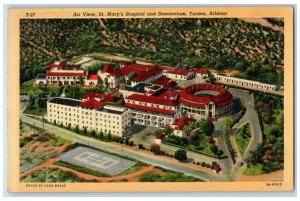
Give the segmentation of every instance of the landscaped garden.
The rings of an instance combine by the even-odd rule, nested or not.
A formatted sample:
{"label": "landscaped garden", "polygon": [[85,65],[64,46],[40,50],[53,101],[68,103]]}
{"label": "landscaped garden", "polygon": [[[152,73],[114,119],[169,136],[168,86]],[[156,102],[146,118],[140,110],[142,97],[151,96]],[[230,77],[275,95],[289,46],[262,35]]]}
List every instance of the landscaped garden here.
{"label": "landscaped garden", "polygon": [[[218,148],[213,139],[211,136],[214,129],[214,124],[204,119],[202,119],[200,120],[194,124],[187,125],[183,127],[183,136],[181,137],[177,136],[172,133],[165,135],[167,136],[163,139],[162,143],[167,144],[191,151],[199,153],[218,158],[222,157],[223,153],[223,151]],[[163,130],[159,131],[162,132],[166,132]]]}
{"label": "landscaped garden", "polygon": [[279,97],[277,96],[260,93],[259,92],[255,94],[255,106],[258,113],[261,125],[263,136],[263,143],[258,146],[252,153],[250,158],[247,159],[248,164],[246,170],[245,168],[244,174],[249,175],[253,175],[265,173],[269,173],[278,170],[282,170],[284,166],[284,127],[283,104],[283,97]]}
{"label": "landscaped garden", "polygon": [[70,172],[62,170],[58,168],[44,168],[33,172],[21,178],[21,182],[44,182],[42,183],[49,182],[64,182],[68,183],[75,182],[83,182],[87,181],[77,176]]}
{"label": "landscaped garden", "polygon": [[236,143],[238,150],[241,156],[243,156],[250,142],[252,134],[251,133],[251,128],[249,123],[247,123],[247,124],[240,128],[234,136],[234,139]]}
{"label": "landscaped garden", "polygon": [[64,139],[45,132],[44,130],[38,128],[34,128],[34,127],[28,124],[21,122],[20,125],[20,171],[23,172],[53,157],[58,153],[68,146],[70,142]]}

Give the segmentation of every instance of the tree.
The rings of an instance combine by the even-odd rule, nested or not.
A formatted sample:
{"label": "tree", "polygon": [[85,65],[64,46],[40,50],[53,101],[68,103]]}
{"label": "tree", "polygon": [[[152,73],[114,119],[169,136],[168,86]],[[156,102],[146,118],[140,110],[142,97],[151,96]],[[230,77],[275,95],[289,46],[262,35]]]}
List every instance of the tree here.
{"label": "tree", "polygon": [[219,149],[216,154],[218,154],[216,155],[220,158],[224,153],[223,151]]}
{"label": "tree", "polygon": [[87,128],[85,126],[83,129],[83,133],[84,135],[87,134]]}
{"label": "tree", "polygon": [[103,81],[100,76],[98,76],[97,83],[99,85],[103,85]]}
{"label": "tree", "polygon": [[197,132],[194,132],[190,133],[189,137],[191,141],[195,141],[199,139],[199,136]]}
{"label": "tree", "polygon": [[173,129],[169,127],[168,126],[165,130],[165,134],[168,135],[172,134],[174,130],[175,129]]}
{"label": "tree", "polygon": [[127,80],[131,80],[133,78],[137,75],[136,72],[130,72],[127,76]]}
{"label": "tree", "polygon": [[224,134],[228,134],[232,127],[234,123],[234,120],[233,119],[229,117],[230,118],[225,119],[222,130],[224,133]]}
{"label": "tree", "polygon": [[104,82],[106,83],[104,83],[107,89],[109,86],[108,77],[107,79],[106,77]]}
{"label": "tree", "polygon": [[100,130],[99,138],[102,139],[104,138],[104,133],[101,131]]}
{"label": "tree", "polygon": [[109,131],[108,137],[108,141],[111,141],[112,137],[111,133]]}
{"label": "tree", "polygon": [[174,157],[176,159],[180,161],[184,161],[187,160],[187,155],[185,150],[181,149],[180,149],[176,151]]}
{"label": "tree", "polygon": [[192,124],[188,124],[190,125],[185,125],[182,130],[185,135],[186,133],[186,135],[190,133],[191,132],[193,128]]}
{"label": "tree", "polygon": [[117,63],[114,68],[114,71],[118,71],[121,67],[122,66],[118,63]]}
{"label": "tree", "polygon": [[74,91],[74,99],[79,99],[80,97],[80,91],[79,87],[75,86]]}
{"label": "tree", "polygon": [[43,95],[39,94],[38,93],[36,101],[36,105],[39,110],[43,107],[43,101],[42,96]]}
{"label": "tree", "polygon": [[61,95],[65,87],[64,86],[60,86],[59,90],[57,90],[57,94],[56,95],[57,97]]}
{"label": "tree", "polygon": [[211,136],[214,130],[214,124],[211,122],[207,120],[202,118],[203,119],[200,119],[197,123],[197,124],[206,136]]}
{"label": "tree", "polygon": [[96,136],[96,131],[94,130],[91,131],[91,136],[94,137]]}
{"label": "tree", "polygon": [[212,144],[212,147],[211,145],[210,149],[214,154],[217,154],[218,150],[218,147],[214,144]]}
{"label": "tree", "polygon": [[155,155],[159,155],[160,153],[160,146],[157,144],[153,143],[152,145],[151,143],[150,150],[150,151],[154,153]]}
{"label": "tree", "polygon": [[79,78],[80,85],[83,85],[83,77],[81,75]]}
{"label": "tree", "polygon": [[34,107],[35,103],[35,97],[31,91],[29,94],[29,107],[32,109]]}
{"label": "tree", "polygon": [[29,68],[25,71],[24,75],[25,79],[25,81],[31,79],[32,75],[31,69]]}
{"label": "tree", "polygon": [[119,83],[121,84],[125,84],[126,82],[125,76],[121,76],[119,79]]}
{"label": "tree", "polygon": [[180,140],[180,144],[183,145],[187,145],[189,143],[189,139],[186,137],[182,137]]}
{"label": "tree", "polygon": [[216,82],[216,78],[212,75],[209,75],[208,78],[208,82],[213,84],[214,83]]}
{"label": "tree", "polygon": [[79,133],[79,126],[77,124],[75,128],[75,133]]}
{"label": "tree", "polygon": [[54,97],[55,95],[55,94],[52,90],[49,94],[50,97]]}

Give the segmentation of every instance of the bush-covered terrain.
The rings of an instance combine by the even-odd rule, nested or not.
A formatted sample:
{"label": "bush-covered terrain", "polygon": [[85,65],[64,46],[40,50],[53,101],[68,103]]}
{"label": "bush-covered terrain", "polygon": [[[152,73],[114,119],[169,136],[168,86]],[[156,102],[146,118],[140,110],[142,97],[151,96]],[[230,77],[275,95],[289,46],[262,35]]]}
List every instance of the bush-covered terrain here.
{"label": "bush-covered terrain", "polygon": [[52,169],[46,168],[42,168],[44,169],[37,170],[26,176],[21,178],[21,182],[50,182],[48,183],[55,182],[64,182],[68,183],[75,182],[85,182],[85,180],[69,172],[56,168],[50,168]]}
{"label": "bush-covered terrain", "polygon": [[[185,125],[183,128],[183,136],[181,137],[177,136],[172,133],[168,134],[165,132],[167,134],[165,138],[163,139],[162,143],[168,144],[172,146],[199,153],[218,158],[221,158],[223,154],[223,151],[219,149],[219,148],[215,143],[215,142],[211,136],[214,130],[214,126],[213,123],[212,123],[207,120],[202,118],[203,119],[198,120],[195,124]],[[162,129],[158,129],[157,132],[158,132]]]}
{"label": "bush-covered terrain", "polygon": [[170,172],[165,175],[161,175],[157,173],[151,172],[150,172],[142,175],[139,180],[141,182],[196,182],[196,181],[200,182],[202,180],[189,176],[182,174],[184,173]]}
{"label": "bush-covered terrain", "polygon": [[283,169],[284,159],[284,127],[283,104],[283,97],[278,97],[261,93],[257,93],[255,97],[255,106],[258,112],[263,133],[263,143],[256,148],[252,153],[252,156],[248,160],[248,166],[244,173],[245,174],[251,174],[270,173],[270,172]]}
{"label": "bush-covered terrain", "polygon": [[20,148],[20,171],[23,172],[33,167],[38,165],[47,160],[48,160],[56,155],[59,147],[65,144],[69,144],[70,141],[45,132],[44,130],[36,128],[28,124],[21,122],[20,125],[20,140],[19,144]]}
{"label": "bush-covered terrain", "polygon": [[[184,62],[192,67],[200,67],[220,70],[229,69],[235,69],[241,72],[238,76],[265,82],[283,84],[283,48],[284,38],[282,32],[254,23],[250,23],[240,19],[222,19],[216,18],[214,19],[75,19],[24,19],[20,21],[21,55],[21,83],[35,77],[39,72],[43,72],[53,60],[61,58],[69,58],[87,53],[99,52],[116,54],[117,53],[134,58],[143,58],[159,64],[176,65],[180,57],[184,57]],[[283,26],[283,19],[264,19],[275,25]]]}

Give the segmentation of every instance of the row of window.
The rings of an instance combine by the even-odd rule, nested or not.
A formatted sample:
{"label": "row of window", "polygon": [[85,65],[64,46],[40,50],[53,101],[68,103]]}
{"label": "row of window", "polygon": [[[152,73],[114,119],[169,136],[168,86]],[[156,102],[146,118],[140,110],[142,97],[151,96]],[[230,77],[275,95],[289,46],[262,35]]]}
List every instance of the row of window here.
{"label": "row of window", "polygon": [[225,78],[222,79],[221,77],[218,77],[218,80],[226,80],[224,81],[229,82],[237,84],[246,85],[254,87],[264,88],[269,89],[275,89],[275,87],[273,86],[271,86],[263,84],[258,84],[250,82],[237,80]]}
{"label": "row of window", "polygon": [[126,100],[130,103],[135,104],[139,103],[137,104],[141,105],[148,106],[159,108],[168,109],[174,109],[174,108],[170,106],[162,105],[162,106],[158,104],[152,104],[144,102],[131,100]]}
{"label": "row of window", "polygon": [[[91,131],[94,130],[97,132],[111,133],[112,134],[119,135],[119,137],[122,133],[122,131],[116,130],[107,129],[105,128],[106,129],[98,128],[94,129],[93,127],[84,126],[81,128],[85,128],[84,127]],[[64,125],[67,126],[70,124],[67,122],[66,121]],[[77,125],[78,124],[74,124],[70,126],[76,127]],[[63,123],[64,122],[57,121],[57,124]],[[52,121],[51,119],[50,121]]]}
{"label": "row of window", "polygon": [[[47,76],[47,78],[56,79],[60,79],[58,78],[65,79],[75,79],[73,80],[78,79],[79,81],[79,77],[76,77],[72,76],[74,77],[69,76],[65,77],[57,76],[53,76],[51,77]],[[82,77],[84,81],[85,78],[86,77]]]}

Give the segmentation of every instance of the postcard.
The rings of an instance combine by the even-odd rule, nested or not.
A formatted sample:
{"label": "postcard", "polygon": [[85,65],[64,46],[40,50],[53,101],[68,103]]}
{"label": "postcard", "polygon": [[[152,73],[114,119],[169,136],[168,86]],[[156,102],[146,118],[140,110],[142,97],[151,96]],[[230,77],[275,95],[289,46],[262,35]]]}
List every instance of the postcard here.
{"label": "postcard", "polygon": [[22,9],[12,8],[8,10],[7,85],[8,192],[121,192],[214,191],[293,191],[294,171],[293,150],[294,134],[293,29],[293,7],[265,7],[187,7],[167,8],[30,8]]}

